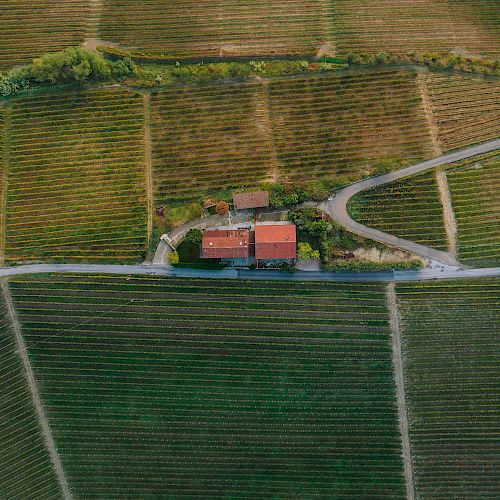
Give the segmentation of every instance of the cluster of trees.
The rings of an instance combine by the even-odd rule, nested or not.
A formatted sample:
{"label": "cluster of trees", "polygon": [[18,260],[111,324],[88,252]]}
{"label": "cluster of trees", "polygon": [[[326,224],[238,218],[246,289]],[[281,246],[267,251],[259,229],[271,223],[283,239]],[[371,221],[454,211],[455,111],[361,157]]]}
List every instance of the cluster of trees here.
{"label": "cluster of trees", "polygon": [[107,60],[97,53],[85,50],[79,47],[71,47],[59,52],[49,53],[33,60],[32,64],[24,67],[14,69],[5,74],[0,74],[0,95],[7,96],[28,90],[42,85],[71,84],[81,84],[89,82],[118,81],[137,73],[137,68],[134,62],[129,58],[125,58],[115,61]]}

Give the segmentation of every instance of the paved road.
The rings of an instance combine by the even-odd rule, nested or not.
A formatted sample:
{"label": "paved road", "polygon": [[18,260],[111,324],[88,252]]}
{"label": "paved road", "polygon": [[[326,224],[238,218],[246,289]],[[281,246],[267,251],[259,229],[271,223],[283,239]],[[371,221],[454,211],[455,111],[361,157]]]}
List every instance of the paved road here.
{"label": "paved road", "polygon": [[459,267],[460,265],[449,253],[429,248],[411,241],[406,240],[360,224],[353,220],[348,214],[347,205],[351,198],[362,191],[422,172],[431,168],[459,161],[500,149],[500,139],[496,140],[443,156],[377,177],[367,179],[353,184],[338,192],[333,199],[323,205],[333,220],[350,231],[361,236],[413,253],[427,259],[441,263],[448,266]]}
{"label": "paved road", "polygon": [[349,272],[342,273],[328,272],[301,272],[289,273],[273,270],[241,270],[233,269],[213,270],[137,265],[46,264],[35,264],[10,267],[0,267],[0,277],[45,273],[97,274],[144,275],[189,278],[207,278],[230,279],[288,281],[300,282],[311,281],[354,282],[419,281],[437,279],[477,278],[481,277],[500,276],[500,267],[493,268],[463,269],[448,267],[440,267],[415,271],[394,271],[357,273]]}

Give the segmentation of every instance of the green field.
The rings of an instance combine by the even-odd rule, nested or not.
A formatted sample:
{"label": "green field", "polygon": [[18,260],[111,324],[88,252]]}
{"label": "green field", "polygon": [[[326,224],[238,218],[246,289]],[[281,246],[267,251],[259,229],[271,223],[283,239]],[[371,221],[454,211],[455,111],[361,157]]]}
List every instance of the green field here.
{"label": "green field", "polygon": [[463,162],[462,166],[448,171],[447,176],[450,189],[452,203],[457,223],[458,235],[458,255],[461,261],[469,265],[487,267],[500,265],[500,156],[491,156],[471,160]]}
{"label": "green field", "polygon": [[3,0],[0,4],[0,22],[2,33],[0,37],[0,72],[17,65],[29,63],[32,59],[50,51],[60,50],[67,47],[80,44],[83,40],[89,11],[89,2],[84,2],[77,0],[31,0],[27,2],[23,0]]}
{"label": "green field", "polygon": [[288,0],[284,2],[270,2],[266,0],[214,0],[207,2],[188,0],[178,0],[172,3],[161,0],[104,0],[104,7],[99,32],[100,38],[149,53],[175,58],[191,57],[246,56],[268,55],[272,56],[304,54],[313,56],[324,43],[333,46],[332,6],[330,0]]}
{"label": "green field", "polygon": [[146,195],[144,165],[144,116],[141,96],[120,90],[102,89],[92,91],[64,92],[17,100],[13,102],[6,218],[6,260],[10,263],[38,260],[60,260],[124,262],[141,260],[144,254],[147,236],[146,221]]}
{"label": "green field", "polygon": [[27,387],[20,358],[17,349],[7,312],[5,301],[0,287],[0,461],[1,465],[0,482],[0,499],[25,499],[29,498],[46,499],[60,498],[60,492],[47,450],[42,438],[29,391]]}
{"label": "green field", "polygon": [[68,480],[76,498],[140,498],[160,496],[207,498],[404,498],[404,486],[391,357],[391,345],[384,285],[258,282],[145,278],[56,277],[14,280],[11,286],[40,390]]}
{"label": "green field", "polygon": [[500,477],[498,473],[498,442],[500,414],[499,398],[500,386],[498,374],[500,285],[498,280],[480,281],[427,283],[423,284],[396,285],[402,325],[406,389],[417,498],[447,499],[456,498],[480,499],[497,498],[500,490]]}
{"label": "green field", "polygon": [[341,76],[291,79],[271,83],[269,88],[270,98],[270,113],[274,139],[282,177],[294,180],[305,180],[314,177],[334,177],[339,174],[346,174],[360,178],[370,172],[373,164],[381,160],[392,159],[404,159],[409,162],[432,155],[430,136],[416,88],[415,76],[412,72],[396,71],[354,72]]}
{"label": "green field", "polygon": [[443,212],[434,170],[420,175],[404,179],[365,191],[355,196],[349,204],[349,211],[355,220],[362,224],[418,243],[426,246],[443,250],[447,250],[447,241],[444,227]]}

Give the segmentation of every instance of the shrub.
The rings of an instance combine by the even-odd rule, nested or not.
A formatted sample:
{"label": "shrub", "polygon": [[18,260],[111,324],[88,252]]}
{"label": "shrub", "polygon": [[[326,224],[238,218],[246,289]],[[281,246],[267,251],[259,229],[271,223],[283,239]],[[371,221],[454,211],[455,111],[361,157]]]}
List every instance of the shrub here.
{"label": "shrub", "polygon": [[173,251],[169,253],[168,258],[169,264],[174,265],[179,263],[179,255],[177,251]]}
{"label": "shrub", "polygon": [[297,255],[300,260],[308,260],[317,259],[320,257],[320,253],[318,250],[314,250],[309,243],[303,242],[299,242],[298,245],[297,251]]}
{"label": "shrub", "polygon": [[229,209],[229,204],[224,201],[219,201],[216,206],[216,213],[220,215],[224,215],[228,213]]}

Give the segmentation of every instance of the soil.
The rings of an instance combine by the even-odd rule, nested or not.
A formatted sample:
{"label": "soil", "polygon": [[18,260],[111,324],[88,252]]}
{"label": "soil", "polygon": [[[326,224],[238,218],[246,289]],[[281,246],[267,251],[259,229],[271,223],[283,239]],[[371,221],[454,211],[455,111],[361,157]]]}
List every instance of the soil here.
{"label": "soil", "polygon": [[150,118],[150,97],[148,93],[143,93],[144,115],[145,119],[144,134],[145,156],[146,190],[147,188],[147,224],[148,246],[150,241],[153,229],[154,198],[153,187],[152,147],[151,143]]}
{"label": "soil", "polygon": [[444,225],[448,243],[448,251],[455,259],[457,256],[457,226],[451,199],[446,173],[444,170],[438,169],[436,172],[436,179],[442,205],[443,211]]}

